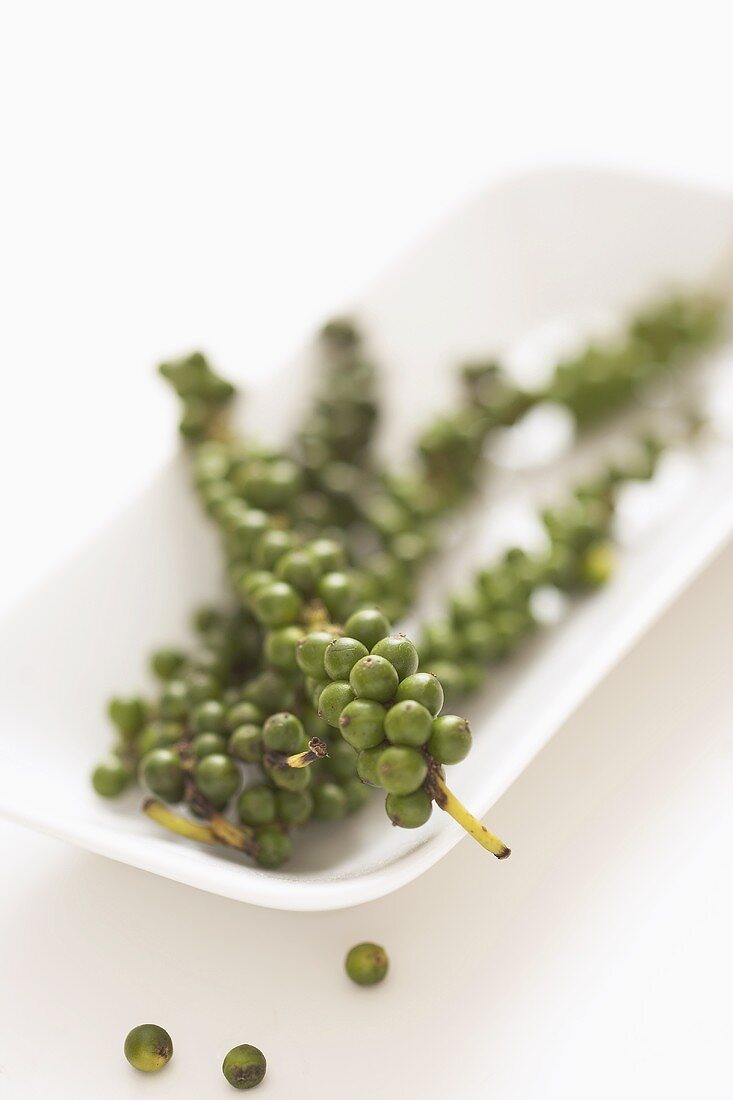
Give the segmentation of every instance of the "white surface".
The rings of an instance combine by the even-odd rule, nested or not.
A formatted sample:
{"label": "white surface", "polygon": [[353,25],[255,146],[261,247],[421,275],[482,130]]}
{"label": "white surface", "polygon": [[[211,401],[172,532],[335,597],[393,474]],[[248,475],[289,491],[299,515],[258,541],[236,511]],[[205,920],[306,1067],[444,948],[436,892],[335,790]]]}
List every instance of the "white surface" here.
{"label": "white surface", "polygon": [[[3,717],[15,736],[0,743],[0,813],[141,868],[239,900],[283,909],[326,910],[374,899],[414,879],[457,843],[462,833],[447,815],[436,812],[419,832],[386,828],[380,798],[335,830],[313,825],[296,839],[294,858],[276,875],[206,847],[182,843],[139,814],[139,792],[116,804],[95,797],[87,776],[109,741],[102,705],[115,692],[141,689],[143,656],[156,644],[186,642],[185,614],[216,590],[219,552],[190,492],[185,461],[181,459],[159,472],[134,506],[0,625],[0,690]],[[574,307],[611,311],[675,278],[697,283],[717,267],[733,234],[733,202],[712,193],[613,173],[537,172],[488,191],[466,206],[355,303],[386,369],[381,380],[387,404],[379,444],[395,461],[454,380],[443,362],[453,362],[463,348],[501,348],[532,325]],[[690,454],[666,455],[660,467],[661,518],[643,538],[625,547],[617,575],[608,589],[575,607],[561,628],[539,634],[507,671],[492,672],[486,689],[467,707],[475,739],[470,759],[450,771],[450,787],[477,815],[484,815],[596,683],[733,531],[733,439],[722,437]],[[585,438],[564,461],[528,477],[489,469],[486,490],[467,516],[452,519],[461,543],[432,566],[424,584],[433,604],[497,554],[497,541],[511,536],[497,513],[508,504],[529,513],[561,491],[584,471],[606,464],[636,429],[625,420]],[[311,373],[307,353],[295,357],[280,376],[252,391],[245,402],[244,419],[258,434],[297,422]],[[655,512],[655,483],[638,489],[649,515]],[[730,350],[722,354],[722,371],[731,373]],[[75,652],[67,652],[71,623]],[[42,667],[43,691],[34,690]]]}
{"label": "white surface", "polygon": [[[2,194],[0,213],[4,415],[0,443],[4,523],[0,601],[13,602],[137,493],[169,445],[173,409],[150,374],[150,363],[173,348],[201,342],[228,368],[267,371],[307,327],[469,193],[520,165],[566,159],[633,165],[712,183],[733,183],[729,129],[731,12],[717,0],[622,0],[607,9],[573,0],[515,5],[457,0],[449,5],[221,2],[41,3],[5,4],[0,35]],[[343,1096],[344,1081],[356,1093],[364,1075],[360,1028],[371,1039],[367,1062],[385,1100],[414,1093],[474,1100],[477,1080],[499,1099],[729,1096],[730,887],[730,668],[719,664],[729,645],[729,616],[719,592],[733,577],[731,555],[703,584],[612,678],[499,805],[516,846],[502,891],[475,875],[481,856],[467,841],[418,883],[368,908],[316,918],[249,910],[109,863],[14,827],[0,825],[4,887],[0,910],[0,1094],[10,1100],[92,1100],[149,1095],[233,1095],[216,1076],[227,1043],[254,1037],[249,973],[279,980],[260,1016],[275,1044],[265,1096]],[[344,948],[363,935],[383,936],[401,962],[404,1002],[355,999],[318,955],[286,966],[268,944],[296,931]],[[138,1080],[113,1062],[127,1026],[165,1014],[178,1045],[172,1079]],[[616,756],[583,755],[588,729],[608,748],[615,731],[633,732],[655,730],[649,763],[624,784],[613,770]],[[534,810],[568,839],[562,865],[536,838]],[[454,935],[445,895],[456,888],[477,947]],[[435,979],[425,965],[447,950],[449,980]],[[472,1007],[451,1022],[442,988]],[[447,1037],[446,1059],[427,1059],[434,1033]],[[215,950],[223,971],[210,983],[209,952]],[[183,936],[182,899],[196,933]],[[318,1041],[339,1061],[327,1070]],[[381,1078],[374,1051],[390,1052]],[[680,821],[693,832],[675,843]]]}
{"label": "white surface", "polygon": [[[569,722],[495,808],[497,824],[516,844],[512,859],[498,866],[467,840],[422,878],[389,897],[354,909],[326,914],[273,913],[205,894],[1,824],[5,895],[0,917],[0,1093],[15,1100],[130,1100],[230,1096],[218,1067],[229,1046],[246,1040],[262,1046],[270,1072],[259,1096],[281,1100],[401,1100],[405,1097],[524,1098],[616,1100],[620,1097],[729,1100],[729,994],[733,973],[729,943],[733,908],[730,862],[733,835],[730,640],[733,547],[693,587]],[[155,1080],[141,1079],[122,1061],[121,1042],[130,1026],[152,1019],[169,1028],[177,1048],[172,1063]],[[347,947],[367,937],[386,944],[393,968],[383,987],[367,991],[350,986],[340,967]]]}

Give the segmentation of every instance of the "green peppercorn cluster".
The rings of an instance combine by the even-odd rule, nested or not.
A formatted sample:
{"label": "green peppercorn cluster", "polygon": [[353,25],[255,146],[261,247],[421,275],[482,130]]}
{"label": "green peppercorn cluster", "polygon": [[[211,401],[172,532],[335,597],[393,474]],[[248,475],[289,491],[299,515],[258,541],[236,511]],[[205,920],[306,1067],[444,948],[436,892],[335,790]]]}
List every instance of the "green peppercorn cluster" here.
{"label": "green peppercorn cluster", "polygon": [[267,868],[278,868],[290,855],[293,830],[313,820],[336,822],[363,805],[374,787],[385,791],[387,813],[396,826],[414,828],[426,822],[442,791],[444,766],[462,761],[470,749],[471,730],[463,717],[441,713],[446,695],[450,703],[480,687],[491,665],[507,658],[536,627],[532,597],[547,584],[572,594],[602,585],[613,569],[612,523],[616,490],[628,479],[652,476],[659,452],[658,442],[649,439],[631,463],[613,464],[595,481],[580,486],[564,506],[542,513],[548,538],[545,552],[530,554],[516,547],[451,596],[444,617],[426,625],[419,648],[390,626],[413,602],[421,565],[439,544],[441,520],[470,492],[478,477],[488,432],[514,423],[535,403],[549,398],[564,403],[583,425],[634,396],[639,387],[688,360],[714,336],[719,314],[702,298],[666,300],[633,320],[624,338],[560,365],[546,390],[529,394],[518,389],[492,359],[464,365],[461,402],[429,425],[416,443],[414,468],[399,472],[376,469],[370,451],[378,418],[373,367],[355,325],[342,319],[324,327],[318,345],[322,381],[291,449],[269,449],[233,434],[223,415],[234,392],[198,353],[160,368],[185,403],[181,431],[192,444],[192,474],[198,497],[220,533],[231,603],[196,612],[194,647],[159,649],[150,660],[159,689],[150,697],[115,698],[108,708],[117,743],[92,774],[94,789],[106,798],[122,794],[134,776],[153,797],[189,812],[195,840],[232,843]]}

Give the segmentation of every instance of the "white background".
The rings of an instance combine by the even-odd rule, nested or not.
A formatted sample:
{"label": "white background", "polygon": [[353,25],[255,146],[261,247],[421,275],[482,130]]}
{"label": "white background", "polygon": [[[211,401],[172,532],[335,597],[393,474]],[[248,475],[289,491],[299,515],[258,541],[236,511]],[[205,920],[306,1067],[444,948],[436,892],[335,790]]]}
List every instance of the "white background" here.
{"label": "white background", "polygon": [[[239,3],[5,3],[0,10],[0,308],[2,337],[0,605],[9,605],[129,500],[173,444],[174,408],[150,369],[160,356],[201,344],[233,375],[261,377],[298,339],[456,203],[490,180],[531,164],[572,161],[629,166],[733,186],[729,17],[722,3],[507,4]],[[204,896],[3,825],[0,922],[0,1095],[10,1099],[228,1095],[216,1066],[230,1044],[254,1040],[272,1062],[263,1097],[498,1097],[730,1097],[729,1059],[731,772],[729,618],[733,557],[729,551],[616,671],[491,815],[516,848],[507,866],[486,865],[467,843],[399,895],[361,909],[325,917],[269,914]],[[147,1017],[168,1025],[178,1046],[174,1063],[156,1080],[134,1077],[118,1054],[124,1031]],[[347,988],[339,970],[342,951],[365,936],[386,942],[395,962],[389,985],[368,993]]]}

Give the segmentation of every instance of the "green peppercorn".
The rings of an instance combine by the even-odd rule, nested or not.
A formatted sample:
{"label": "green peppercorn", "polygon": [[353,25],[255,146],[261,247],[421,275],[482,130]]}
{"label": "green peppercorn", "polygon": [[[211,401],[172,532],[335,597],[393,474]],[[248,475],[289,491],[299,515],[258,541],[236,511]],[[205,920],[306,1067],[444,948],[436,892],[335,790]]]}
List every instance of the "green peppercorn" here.
{"label": "green peppercorn", "polygon": [[346,798],[346,807],[349,814],[357,811],[363,807],[369,800],[370,790],[369,786],[356,776],[342,781],[341,786]]}
{"label": "green peppercorn", "polygon": [[348,802],[345,792],[340,785],[332,782],[327,782],[313,787],[314,808],[312,813],[315,819],[323,821],[331,821],[343,818],[347,812]]}
{"label": "green peppercorn", "polygon": [[168,802],[175,803],[182,799],[184,790],[184,775],[179,755],[169,749],[157,748],[146,754],[142,759],[140,765],[141,778],[153,793]]}
{"label": "green peppercorn", "polygon": [[187,685],[182,681],[174,680],[167,683],[160,700],[160,713],[163,718],[178,721],[187,718],[189,707],[189,693]]}
{"label": "green peppercorn", "polygon": [[258,826],[272,823],[276,817],[276,800],[274,792],[268,787],[263,785],[256,785],[245,789],[239,796],[237,803],[237,809],[240,821],[244,824],[251,826]]}
{"label": "green peppercorn", "polygon": [[169,680],[180,674],[185,662],[185,656],[180,650],[169,648],[156,650],[152,655],[150,661],[151,668],[154,674],[162,680]]}
{"label": "green peppercorn", "polygon": [[395,694],[396,700],[400,702],[406,700],[411,699],[421,704],[434,716],[438,714],[443,706],[444,698],[443,689],[438,679],[430,673],[418,672],[407,677],[400,683]]}
{"label": "green peppercorn", "polygon": [[124,1051],[125,1057],[131,1066],[143,1072],[156,1072],[169,1062],[173,1054],[173,1045],[170,1035],[163,1028],[153,1024],[144,1024],[133,1028],[127,1035],[124,1045]]}
{"label": "green peppercorn", "polygon": [[285,626],[293,622],[297,617],[301,608],[301,598],[293,587],[285,582],[275,581],[264,585],[256,590],[252,598],[253,608],[258,619],[269,627]]}
{"label": "green peppercorn", "polygon": [[377,772],[381,785],[391,794],[409,794],[421,787],[427,775],[427,763],[424,756],[417,749],[401,746],[393,746],[383,750],[377,764]]}
{"label": "green peppercorn", "polygon": [[257,831],[257,852],[255,858],[257,863],[261,866],[268,869],[276,869],[289,859],[292,853],[292,844],[289,837],[275,826],[264,826]]}
{"label": "green peppercorn", "polygon": [[378,787],[382,787],[382,783],[378,770],[378,762],[387,744],[385,741],[381,745],[360,751],[357,761],[357,774],[360,779],[371,786]]}
{"label": "green peppercorn", "polygon": [[304,596],[311,596],[315,590],[318,581],[321,575],[321,570],[312,553],[305,547],[291,550],[284,554],[278,561],[275,570],[277,578],[289,584]]}
{"label": "green peppercorn", "polygon": [[380,744],[384,739],[384,724],[387,711],[383,705],[373,700],[365,699],[355,699],[342,710],[339,720],[339,728],[343,738],[355,749],[360,751]]}
{"label": "green peppercorn", "polygon": [[316,563],[321,574],[340,572],[346,566],[346,556],[343,546],[334,540],[327,538],[318,538],[308,543],[307,548],[309,554]]}
{"label": "green peppercorn", "polygon": [[254,565],[264,570],[274,570],[283,556],[294,548],[295,538],[292,533],[275,528],[264,532],[254,545],[252,549],[252,557]]}
{"label": "green peppercorn", "polygon": [[318,713],[329,725],[337,728],[342,711],[355,697],[355,693],[349,683],[345,681],[335,681],[326,685],[321,692],[318,701]]}
{"label": "green peppercorn", "polygon": [[326,650],[333,640],[334,635],[325,631],[312,631],[299,641],[296,648],[296,658],[299,667],[304,674],[316,680],[323,680],[326,676],[324,660]]}
{"label": "green peppercorn", "polygon": [[246,701],[239,701],[229,708],[227,712],[227,731],[232,732],[242,725],[261,725],[264,717],[262,710],[253,703]]}
{"label": "green peppercorn", "polygon": [[194,772],[197,785],[205,798],[217,807],[222,807],[235,793],[239,786],[241,777],[238,767],[229,757],[223,754],[212,754],[199,761]]}
{"label": "green peppercorn", "polygon": [[355,638],[346,636],[333,638],[324,653],[324,665],[326,673],[332,680],[347,680],[354,665],[362,658],[368,655],[368,648]]}
{"label": "green peppercorn", "polygon": [[146,718],[146,709],[143,699],[136,698],[113,698],[108,705],[108,714],[113,724],[126,739],[135,735],[141,728]]}
{"label": "green peppercorn", "polygon": [[328,757],[324,762],[328,771],[336,780],[341,781],[355,777],[357,773],[357,753],[343,738],[336,738],[330,743]]}
{"label": "green peppercorn", "polygon": [[345,634],[357,639],[370,651],[382,639],[389,634],[391,627],[389,621],[378,608],[358,610],[349,617],[344,625]]}
{"label": "green peppercorn", "polygon": [[333,621],[344,621],[350,613],[357,595],[357,589],[353,577],[346,572],[327,572],[319,581],[317,587],[317,594],[325,605]]}
{"label": "green peppercorn", "polygon": [[110,753],[97,765],[92,774],[92,785],[97,794],[103,797],[111,798],[119,796],[126,788],[130,780],[130,775],[127,769],[117,755]]}
{"label": "green peppercorn", "polygon": [[220,702],[213,700],[209,700],[196,705],[191,714],[191,725],[194,731],[198,733],[208,732],[223,733],[227,726],[227,719],[225,707]]}
{"label": "green peppercorn", "polygon": [[388,660],[396,669],[399,679],[403,680],[407,677],[417,672],[419,661],[417,649],[409,639],[403,634],[399,634],[385,637],[376,643],[372,650],[372,654]]}
{"label": "green peppercorn", "polygon": [[471,749],[472,739],[471,733],[468,723],[465,719],[455,715],[442,715],[433,720],[431,733],[428,743],[428,751],[438,763],[450,765],[458,763],[466,758]]}
{"label": "green peppercorn", "polygon": [[206,732],[197,735],[192,741],[191,746],[191,750],[194,756],[198,759],[202,759],[206,756],[214,754],[225,754],[228,750],[226,737],[222,734],[210,732]]}
{"label": "green peppercorn", "polygon": [[613,574],[615,563],[615,554],[612,546],[606,542],[597,542],[591,544],[586,550],[581,560],[580,568],[581,578],[584,583],[591,587],[600,587],[607,583]]}
{"label": "green peppercorn", "polygon": [[312,767],[294,768],[283,764],[265,768],[267,776],[276,787],[283,790],[301,792],[311,784],[312,776]]}
{"label": "green peppercorn", "polygon": [[373,943],[361,943],[351,948],[346,957],[345,968],[349,978],[357,984],[364,986],[370,986],[381,982],[386,976],[389,965],[389,961],[384,948]]}
{"label": "green peppercorn", "polygon": [[290,754],[301,752],[307,748],[307,740],[303,726],[299,719],[294,715],[288,712],[281,712],[272,715],[267,719],[263,727],[263,742],[266,748],[275,751]]}
{"label": "green peppercorn", "polygon": [[243,724],[233,731],[228,742],[228,751],[230,755],[247,763],[256,763],[261,759],[263,747],[262,740],[262,727],[254,724]]}
{"label": "green peppercorn", "polygon": [[278,670],[288,673],[297,671],[296,648],[303,635],[303,629],[295,625],[289,625],[269,632],[266,637],[264,649],[267,662]]}
{"label": "green peppercorn", "polygon": [[384,657],[369,655],[358,661],[352,669],[349,679],[352,688],[356,696],[373,700],[384,703],[392,699],[398,687],[399,679],[395,667]]}
{"label": "green peppercorn", "polygon": [[391,743],[419,747],[425,744],[430,736],[433,722],[431,713],[422,705],[411,699],[407,699],[392,706],[388,711],[385,719],[384,730],[387,738]]}
{"label": "green peppercorn", "polygon": [[276,794],[276,816],[284,825],[295,827],[305,825],[312,815],[314,804],[313,796],[310,789],[300,791],[278,790]]}
{"label": "green peppercorn", "polygon": [[193,706],[199,703],[217,698],[221,692],[221,685],[217,677],[207,672],[192,670],[186,674],[185,683],[189,704]]}
{"label": "green peppercorn", "polygon": [[407,829],[419,828],[427,822],[432,812],[432,800],[423,789],[418,789],[409,794],[400,795],[396,794],[388,794],[386,799],[385,806],[387,814],[395,825]]}
{"label": "green peppercorn", "polygon": [[252,1088],[260,1084],[266,1074],[266,1059],[259,1049],[248,1044],[244,1044],[233,1048],[227,1054],[222,1065],[222,1072],[228,1083],[238,1090],[244,1090]]}

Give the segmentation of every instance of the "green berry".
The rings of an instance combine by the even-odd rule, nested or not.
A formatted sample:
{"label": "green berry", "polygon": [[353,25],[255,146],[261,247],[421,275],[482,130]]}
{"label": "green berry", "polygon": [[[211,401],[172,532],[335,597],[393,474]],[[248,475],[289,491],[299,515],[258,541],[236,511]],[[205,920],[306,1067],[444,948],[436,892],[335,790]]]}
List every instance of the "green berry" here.
{"label": "green berry", "polygon": [[170,1035],[163,1028],[153,1024],[144,1024],[133,1028],[127,1035],[124,1045],[124,1051],[125,1057],[131,1066],[143,1072],[155,1072],[165,1066],[173,1056],[173,1045]]}
{"label": "green berry", "polygon": [[189,693],[187,685],[182,681],[174,680],[167,683],[160,700],[160,713],[163,718],[178,721],[185,720],[189,710]]}
{"label": "green berry", "polygon": [[389,794],[409,794],[421,787],[427,775],[427,763],[423,755],[414,748],[399,746],[393,746],[383,750],[377,764],[377,772],[380,783]]}
{"label": "green berry", "polygon": [[380,656],[369,655],[359,660],[352,670],[349,678],[351,686],[356,696],[373,700],[384,703],[392,699],[397,689],[399,681],[397,672],[392,663]]}
{"label": "green berry", "polygon": [[245,789],[239,796],[237,803],[237,809],[240,821],[244,824],[252,826],[268,825],[276,819],[276,800],[274,792],[268,787],[263,785],[256,785]]}
{"label": "green berry", "polygon": [[341,786],[332,782],[326,782],[313,788],[314,807],[313,815],[317,820],[328,821],[342,819],[347,813],[347,797]]}
{"label": "green berry", "polygon": [[217,677],[208,672],[193,670],[187,674],[185,683],[187,689],[188,701],[192,706],[202,702],[214,699],[220,695],[221,685]]}
{"label": "green berry", "polygon": [[307,823],[313,812],[314,803],[313,796],[309,789],[301,791],[277,790],[276,795],[276,811],[277,817],[285,826],[301,826]]}
{"label": "green berry", "polygon": [[294,715],[288,712],[281,712],[272,715],[267,719],[263,727],[263,742],[266,748],[273,751],[291,754],[303,751],[307,748],[307,740],[303,726],[299,719]]}
{"label": "green berry", "polygon": [[369,801],[369,786],[357,777],[353,777],[342,782],[342,789],[346,797],[347,805],[347,813],[355,812]]}
{"label": "green berry", "polygon": [[233,1048],[227,1054],[222,1065],[222,1071],[228,1083],[238,1090],[250,1089],[260,1084],[266,1074],[266,1059],[259,1049],[248,1044],[244,1044]]}
{"label": "green berry", "polygon": [[464,668],[451,661],[441,661],[432,663],[432,673],[439,682],[445,696],[452,701],[465,695],[467,689]]}
{"label": "green berry", "polygon": [[[257,863],[261,866],[268,869],[276,869],[289,859],[292,853],[292,844],[288,836],[275,826],[264,826],[257,832],[257,853],[255,857]],[[253,1087],[241,1085],[237,1087]]]}
{"label": "green berry", "polygon": [[288,583],[304,596],[310,596],[314,591],[321,573],[321,569],[311,553],[305,548],[297,548],[286,553],[278,560],[275,570],[277,578]]}
{"label": "green berry", "polygon": [[259,620],[269,627],[285,626],[293,622],[297,617],[301,608],[301,598],[293,587],[285,582],[276,581],[264,585],[255,592],[252,600],[254,612]]}
{"label": "green berry", "polygon": [[213,628],[222,626],[223,622],[223,618],[221,612],[216,608],[210,605],[206,605],[196,609],[192,616],[192,624],[195,632],[204,634],[208,632]]}
{"label": "green berry", "polygon": [[185,663],[185,658],[183,653],[179,650],[170,648],[156,650],[152,655],[150,661],[151,668],[154,674],[162,680],[170,680],[180,673]]}
{"label": "green berry", "polygon": [[297,671],[298,667],[296,658],[297,646],[303,635],[303,629],[295,625],[289,625],[269,632],[266,636],[264,650],[267,662],[278,670],[288,673]]}
{"label": "green berry", "polygon": [[121,734],[127,738],[134,736],[141,729],[146,717],[146,710],[143,699],[136,698],[113,698],[108,705],[108,713],[111,721]]}
{"label": "green berry", "polygon": [[142,758],[140,766],[142,779],[153,793],[167,802],[174,803],[181,801],[184,791],[184,775],[179,755],[169,749],[159,748],[148,753]]}
{"label": "green berry", "polygon": [[396,700],[400,702],[406,700],[411,699],[421,704],[434,716],[438,714],[443,706],[444,698],[443,689],[438,679],[430,673],[419,672],[406,677],[399,685],[396,692]]}
{"label": "green berry", "polygon": [[318,582],[317,593],[325,605],[333,621],[340,622],[344,621],[350,613],[357,594],[353,577],[347,573],[339,571],[325,574]]}
{"label": "green berry", "polygon": [[600,587],[607,583],[613,574],[615,563],[615,555],[613,547],[608,542],[597,542],[590,545],[583,555],[580,565],[580,573],[582,581],[590,587]]}
{"label": "green berry", "polygon": [[325,650],[324,659],[324,665],[326,673],[331,680],[347,680],[354,665],[362,658],[368,655],[368,648],[354,637],[338,637],[333,639]]}
{"label": "green berry", "polygon": [[225,732],[227,725],[226,709],[219,701],[209,700],[196,705],[191,714],[191,725],[194,731],[198,733],[208,732],[221,733]]}
{"label": "green berry", "polygon": [[262,729],[259,725],[249,724],[243,724],[233,731],[229,739],[228,746],[229,754],[246,763],[255,763],[259,761],[262,755]]}
{"label": "green berry", "polygon": [[385,804],[386,811],[394,825],[407,829],[419,828],[427,822],[432,812],[432,800],[423,789],[419,789],[409,794],[401,795],[388,793]]}
{"label": "green berry", "polygon": [[398,744],[419,747],[426,743],[431,734],[433,722],[431,713],[422,705],[411,699],[407,699],[394,705],[388,710],[385,720],[384,730],[388,740],[394,744]]}
{"label": "green berry", "polygon": [[309,554],[316,563],[319,570],[322,574],[337,572],[343,570],[346,564],[346,556],[343,546],[334,540],[326,538],[319,538],[308,543],[306,548]]}
{"label": "green berry", "polygon": [[191,748],[193,755],[200,759],[215,753],[222,754],[227,753],[227,739],[223,734],[211,732],[205,732],[197,735],[193,740],[191,744]]}
{"label": "green berry", "polygon": [[313,631],[299,641],[296,650],[296,659],[299,667],[304,674],[316,680],[322,680],[326,678],[324,659],[326,650],[333,640],[333,634],[323,631]]}
{"label": "green berry", "polygon": [[337,780],[342,781],[356,776],[357,758],[357,753],[343,738],[335,738],[330,745],[327,759],[325,763],[330,774]]}
{"label": "green berry", "polygon": [[468,723],[465,719],[455,715],[443,715],[433,719],[432,730],[428,743],[428,751],[438,763],[449,765],[458,763],[464,759],[470,751],[472,742],[471,732]]}
{"label": "green berry", "polygon": [[343,737],[354,749],[361,750],[368,749],[380,744],[384,739],[384,724],[387,711],[383,705],[371,699],[355,699],[342,710],[339,720],[339,728]]}
{"label": "green berry", "polygon": [[265,768],[268,777],[275,786],[282,790],[301,792],[311,784],[312,772],[312,767],[293,768],[283,764],[283,765]]}
{"label": "green berry", "polygon": [[201,792],[207,800],[217,807],[223,807],[239,787],[241,776],[237,765],[227,756],[223,754],[212,754],[199,761],[195,769],[195,776],[196,782]]}
{"label": "green berry", "polygon": [[92,774],[92,785],[97,794],[103,797],[111,798],[119,796],[127,786],[130,780],[130,774],[118,756],[112,753],[107,756],[97,765]]}
{"label": "green berry", "polygon": [[370,651],[382,639],[389,634],[391,627],[389,621],[378,608],[359,610],[350,616],[344,625],[345,634],[357,639]]}
{"label": "green berry", "polygon": [[399,679],[402,680],[416,672],[419,664],[418,650],[404,634],[385,637],[378,641],[372,649],[372,654],[388,660],[396,669]]}
{"label": "green berry", "polygon": [[227,713],[227,729],[232,732],[242,725],[261,725],[264,717],[262,710],[253,703],[246,701],[240,701],[230,707]]}
{"label": "green berry", "polygon": [[361,943],[351,948],[346,957],[345,968],[349,978],[357,984],[364,986],[370,986],[381,982],[387,974],[389,963],[387,955],[383,947],[372,943]]}
{"label": "green berry", "polygon": [[355,697],[355,693],[349,683],[345,681],[335,681],[326,685],[320,694],[318,701],[318,714],[331,726],[337,728],[342,711]]}

